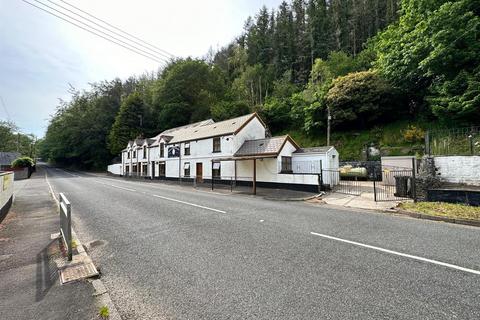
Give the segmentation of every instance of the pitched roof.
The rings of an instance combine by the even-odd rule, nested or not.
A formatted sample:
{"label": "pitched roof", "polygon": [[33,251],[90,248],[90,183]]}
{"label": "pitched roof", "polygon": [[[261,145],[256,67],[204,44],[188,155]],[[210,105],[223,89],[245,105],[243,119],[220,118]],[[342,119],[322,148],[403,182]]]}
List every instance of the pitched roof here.
{"label": "pitched roof", "polygon": [[13,161],[21,156],[21,154],[17,152],[0,152],[0,165],[10,165]]}
{"label": "pitched roof", "polygon": [[325,153],[329,151],[329,150],[333,148],[332,146],[324,146],[320,147],[316,147],[304,148],[300,148],[296,151],[294,152],[299,154],[302,153]]}
{"label": "pitched roof", "polygon": [[252,140],[246,140],[240,148],[234,155],[236,157],[247,156],[264,155],[279,154],[288,139],[294,146],[298,148],[295,142],[287,135],[283,136],[262,139]]}
{"label": "pitched roof", "polygon": [[[215,122],[211,119],[206,120],[166,130],[151,139],[147,139],[149,146],[155,146],[159,145],[159,141],[162,137],[166,142],[171,144],[196,140],[205,139],[211,137],[235,134],[238,132],[253,119],[256,118],[266,127],[266,126],[256,113],[252,113],[243,116],[219,122]],[[144,143],[144,139],[137,139],[133,141],[129,141],[127,148],[121,151],[125,151],[134,144],[141,145]]]}
{"label": "pitched roof", "polygon": [[190,126],[186,128],[181,128],[174,131],[170,133],[174,137],[168,143],[175,143],[187,141],[203,139],[216,136],[232,134],[238,132],[244,126],[252,119],[258,116],[254,113],[219,122],[214,122],[197,126]]}

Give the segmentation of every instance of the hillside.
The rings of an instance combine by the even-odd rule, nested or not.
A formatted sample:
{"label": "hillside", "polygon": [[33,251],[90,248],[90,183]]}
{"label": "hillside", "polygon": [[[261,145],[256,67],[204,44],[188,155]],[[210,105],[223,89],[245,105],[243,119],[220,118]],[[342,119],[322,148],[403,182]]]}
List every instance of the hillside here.
{"label": "hillside", "polygon": [[[421,153],[423,133],[417,132],[414,139],[404,139],[408,124],[424,130],[431,127],[459,127],[479,125],[480,103],[480,11],[476,0],[460,0],[414,1],[409,0],[361,1],[345,1],[293,0],[285,2],[271,12],[264,7],[253,17],[246,18],[244,29],[234,41],[204,59],[180,58],[173,60],[158,73],[129,78],[124,81],[117,79],[94,84],[87,91],[72,91],[71,101],[61,103],[51,120],[41,147],[43,158],[62,164],[90,168],[104,168],[132,138],[150,136],[167,129],[206,119],[222,120],[257,111],[265,120],[274,134],[289,132],[304,146],[325,144],[324,134],[331,118],[332,143],[338,147],[344,160],[361,159],[366,145],[374,145],[389,155]],[[443,148],[458,144],[464,149],[467,142],[464,137],[459,140],[442,140]],[[428,122],[414,121],[409,119],[428,119]]]}

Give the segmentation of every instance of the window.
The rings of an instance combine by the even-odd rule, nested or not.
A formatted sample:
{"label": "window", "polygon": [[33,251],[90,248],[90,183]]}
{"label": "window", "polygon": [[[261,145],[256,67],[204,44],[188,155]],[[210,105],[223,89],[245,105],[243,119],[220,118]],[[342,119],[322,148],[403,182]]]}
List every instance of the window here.
{"label": "window", "polygon": [[164,158],[164,143],[160,143],[160,158]]}
{"label": "window", "polygon": [[180,155],[180,147],[178,146],[169,146],[168,149],[168,158],[178,158]]}
{"label": "window", "polygon": [[184,146],[184,155],[190,155],[190,143],[185,143]]}
{"label": "window", "polygon": [[148,168],[147,164],[143,164],[145,165],[142,165],[142,175],[144,176],[148,175]]}
{"label": "window", "polygon": [[184,163],[184,177],[190,177],[190,164],[191,163],[188,162]]}
{"label": "window", "polygon": [[212,177],[215,178],[220,178],[221,176],[221,166],[220,162],[213,162],[212,165]]}
{"label": "window", "polygon": [[143,158],[146,159],[147,155],[147,148],[145,145],[143,148]]}
{"label": "window", "polygon": [[130,151],[127,151],[127,159],[130,159]]}
{"label": "window", "polygon": [[133,158],[136,158],[136,151],[133,151]]}
{"label": "window", "polygon": [[281,172],[284,173],[292,173],[292,158],[290,157],[282,156],[281,159]]}
{"label": "window", "polygon": [[220,137],[217,137],[213,138],[213,152],[221,152],[221,144]]}

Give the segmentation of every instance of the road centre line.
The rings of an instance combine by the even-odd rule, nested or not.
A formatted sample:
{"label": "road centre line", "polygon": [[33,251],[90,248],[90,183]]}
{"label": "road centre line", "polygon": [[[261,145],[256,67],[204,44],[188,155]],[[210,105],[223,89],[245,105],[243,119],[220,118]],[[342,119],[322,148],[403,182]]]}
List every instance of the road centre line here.
{"label": "road centre line", "polygon": [[[138,192],[140,193],[148,195],[166,200],[184,204],[212,211],[220,213],[226,213],[226,211],[216,209],[188,202],[171,198],[158,195],[154,194],[148,194],[145,192]],[[110,184],[107,184],[99,181],[93,180],[94,181],[98,183],[116,188],[133,192],[137,192],[137,190],[123,187]]]}
{"label": "road centre line", "polygon": [[[188,192],[195,192],[209,194],[213,194],[221,196],[226,196],[230,194],[226,193],[221,193],[213,191],[205,191],[196,189],[190,190],[185,190],[182,186],[178,185],[155,184],[154,182],[150,183],[144,185],[150,188],[154,188],[156,189],[165,191],[165,190],[173,188]],[[144,183],[145,182],[139,181],[129,181],[114,179],[115,178],[96,177],[103,180],[114,181],[118,183],[131,184],[136,185]]]}
{"label": "road centre line", "polygon": [[166,200],[172,201],[188,205],[204,209],[220,213],[226,213],[226,211],[224,211],[212,208],[199,205],[192,203],[179,200],[162,196],[158,195],[152,194],[152,196]]}
{"label": "road centre line", "polygon": [[477,275],[480,275],[480,271],[459,266],[439,261],[399,252],[370,245],[344,239],[331,236],[314,232],[309,232],[313,235],[329,239],[367,248],[382,252],[404,257],[424,262],[441,266]]}

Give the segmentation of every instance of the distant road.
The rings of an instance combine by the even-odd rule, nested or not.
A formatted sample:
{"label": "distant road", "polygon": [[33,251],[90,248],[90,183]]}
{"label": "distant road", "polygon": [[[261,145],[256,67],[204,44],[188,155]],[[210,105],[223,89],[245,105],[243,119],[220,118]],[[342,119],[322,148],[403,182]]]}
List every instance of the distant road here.
{"label": "distant road", "polygon": [[276,202],[245,195],[225,195],[174,186],[71,173],[56,168],[47,168],[49,180],[56,192],[64,192],[72,203],[75,229],[83,243],[91,243],[90,253],[102,272],[102,277],[123,319],[480,319],[480,229],[371,212],[340,209],[300,202]]}

